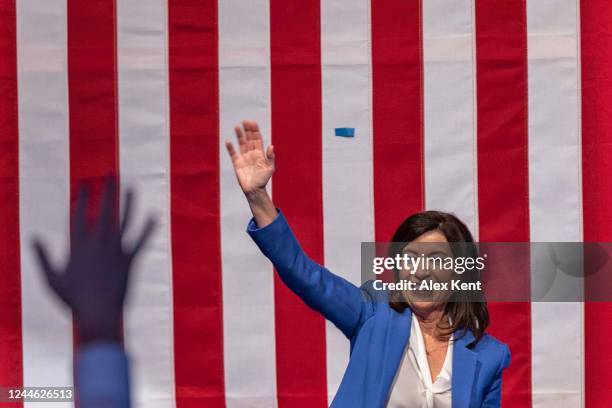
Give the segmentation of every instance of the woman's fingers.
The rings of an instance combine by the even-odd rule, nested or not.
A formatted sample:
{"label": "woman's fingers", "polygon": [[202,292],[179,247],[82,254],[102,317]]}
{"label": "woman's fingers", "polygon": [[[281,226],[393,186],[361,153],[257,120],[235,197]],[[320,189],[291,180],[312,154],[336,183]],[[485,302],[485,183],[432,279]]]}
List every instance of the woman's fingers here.
{"label": "woman's fingers", "polygon": [[256,121],[251,121],[253,140],[255,147],[256,148],[263,151],[263,139],[260,132],[258,125]]}
{"label": "woman's fingers", "polygon": [[241,126],[236,126],[235,130],[240,147],[240,153],[244,154],[249,151],[257,149],[258,150],[264,151],[263,140],[258,125],[256,121],[246,120],[241,121]]}
{"label": "woman's fingers", "polygon": [[236,125],[235,130],[237,140],[239,144],[240,153],[243,154],[247,152],[245,151],[248,151],[247,143],[247,139],[241,127]]}
{"label": "woman's fingers", "polygon": [[232,140],[227,139],[225,142],[226,148],[228,152],[233,163],[235,163],[238,159],[239,157],[231,141]]}
{"label": "woman's fingers", "polygon": [[251,121],[247,120],[243,120],[242,124],[244,128],[246,135],[247,147],[248,151],[256,149],[255,148],[255,146],[253,132],[253,127]]}

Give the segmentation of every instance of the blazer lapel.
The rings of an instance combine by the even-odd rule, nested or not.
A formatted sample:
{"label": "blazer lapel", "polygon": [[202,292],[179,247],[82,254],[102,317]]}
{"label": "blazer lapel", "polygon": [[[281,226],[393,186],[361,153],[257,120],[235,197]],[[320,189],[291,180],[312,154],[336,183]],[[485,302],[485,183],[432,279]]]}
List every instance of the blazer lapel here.
{"label": "blazer lapel", "polygon": [[471,331],[467,331],[464,336],[458,339],[453,346],[452,385],[452,408],[470,408],[472,390],[475,379],[477,363],[477,354],[467,347],[474,339],[474,337]]}
{"label": "blazer lapel", "polygon": [[379,401],[387,401],[391,391],[391,387],[397,371],[401,363],[405,348],[407,347],[411,329],[412,313],[409,308],[406,308],[401,315],[392,311],[390,319],[397,320],[388,326],[389,333],[386,337],[388,344],[384,345],[388,352],[383,354],[384,357],[382,371],[383,375],[380,382],[381,386],[380,391],[381,395]]}
{"label": "blazer lapel", "polygon": [[[475,379],[477,364],[477,354],[467,347],[475,340],[473,334],[469,330],[454,343],[452,367],[452,408],[470,408],[472,390]],[[390,334],[386,337],[388,344],[385,345],[389,352],[384,354],[382,371],[383,375],[380,392],[382,393],[378,401],[387,401],[395,375],[400,364],[411,333],[412,312],[407,307],[402,314],[392,313],[392,318],[398,321],[394,324],[389,325]]]}

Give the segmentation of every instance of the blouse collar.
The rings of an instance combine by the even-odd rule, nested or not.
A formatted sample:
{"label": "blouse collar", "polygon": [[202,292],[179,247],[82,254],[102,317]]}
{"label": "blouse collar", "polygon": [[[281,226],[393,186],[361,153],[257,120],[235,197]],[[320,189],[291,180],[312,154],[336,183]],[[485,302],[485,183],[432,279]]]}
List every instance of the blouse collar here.
{"label": "blouse collar", "polygon": [[453,340],[454,334],[450,337],[446,354],[442,369],[433,383],[431,377],[424,340],[417,318],[413,312],[412,316],[411,331],[412,335],[410,336],[409,343],[410,347],[413,351],[419,368],[419,373],[426,388],[427,394],[434,394],[446,392],[451,389],[452,371]]}

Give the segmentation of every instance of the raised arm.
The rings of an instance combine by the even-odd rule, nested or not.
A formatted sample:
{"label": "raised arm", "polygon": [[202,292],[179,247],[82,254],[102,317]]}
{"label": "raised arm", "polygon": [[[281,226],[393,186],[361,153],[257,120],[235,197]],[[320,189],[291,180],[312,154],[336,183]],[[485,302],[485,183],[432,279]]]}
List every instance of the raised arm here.
{"label": "raised arm", "polygon": [[110,179],[106,185],[96,229],[89,228],[86,215],[89,209],[87,189],[80,189],[76,212],[71,219],[72,232],[70,236],[69,256],[60,267],[51,263],[45,246],[38,238],[33,242],[41,270],[51,289],[70,310],[75,321],[79,345],[75,361],[75,380],[77,397],[81,408],[101,408],[105,407],[128,408],[130,404],[130,392],[128,364],[122,341],[122,315],[132,263],[151,235],[155,225],[155,219],[151,217],[134,242],[126,242],[125,233],[131,219],[133,192],[129,191],[124,200],[123,215],[121,223],[115,207],[116,197],[116,184]]}
{"label": "raised arm", "polygon": [[282,214],[276,208],[266,190],[266,186],[275,170],[274,161],[275,157],[273,145],[264,150],[262,138],[257,123],[253,121],[243,121],[241,126],[235,128],[240,154],[235,150],[230,140],[226,140],[226,146],[233,163],[235,173],[253,214],[253,219],[249,224],[247,231],[265,255],[271,260],[284,283],[308,305],[336,325],[349,339],[360,324],[371,314],[374,304],[366,299],[365,292],[346,280],[334,274],[308,257],[302,249]]}

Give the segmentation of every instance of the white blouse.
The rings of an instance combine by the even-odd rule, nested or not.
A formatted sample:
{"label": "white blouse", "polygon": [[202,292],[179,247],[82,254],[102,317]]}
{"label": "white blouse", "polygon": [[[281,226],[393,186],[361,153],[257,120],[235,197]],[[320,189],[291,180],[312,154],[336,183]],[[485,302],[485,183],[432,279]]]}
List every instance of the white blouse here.
{"label": "white blouse", "polygon": [[404,352],[400,366],[393,382],[387,408],[442,408],[451,407],[452,403],[451,396],[452,363],[453,345],[453,336],[451,336],[442,369],[432,384],[431,376],[423,336],[417,319],[413,313],[409,343]]}

